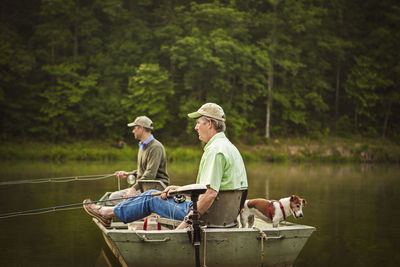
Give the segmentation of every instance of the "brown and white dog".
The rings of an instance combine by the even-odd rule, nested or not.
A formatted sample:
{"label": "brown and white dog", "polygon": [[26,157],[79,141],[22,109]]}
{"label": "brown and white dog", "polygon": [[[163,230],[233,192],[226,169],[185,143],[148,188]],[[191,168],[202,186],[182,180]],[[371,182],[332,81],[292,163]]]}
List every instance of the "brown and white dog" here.
{"label": "brown and white dog", "polygon": [[306,200],[299,197],[300,196],[293,195],[287,198],[283,198],[278,201],[269,200],[263,199],[254,199],[246,200],[243,208],[240,214],[240,219],[242,228],[252,227],[254,223],[254,215],[269,223],[273,222],[273,227],[277,227],[279,223],[284,220],[291,215],[295,216],[296,218],[303,217],[302,207],[306,205]]}

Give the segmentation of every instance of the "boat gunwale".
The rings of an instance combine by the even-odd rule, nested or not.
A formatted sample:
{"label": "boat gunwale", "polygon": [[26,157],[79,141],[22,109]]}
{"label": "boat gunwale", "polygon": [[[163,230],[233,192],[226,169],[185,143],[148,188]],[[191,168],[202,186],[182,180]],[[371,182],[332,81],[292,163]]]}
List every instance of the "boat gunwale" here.
{"label": "boat gunwale", "polygon": [[[312,230],[312,232],[316,231],[316,228],[312,226],[290,223],[290,225],[281,226],[276,228],[271,227],[267,227],[245,228],[206,228],[202,229],[207,233],[235,232],[239,233],[244,232],[258,232],[261,230],[264,232],[274,232],[278,233],[282,231],[301,230]],[[187,229],[163,230],[133,230],[117,228],[113,228],[112,226],[109,228],[104,227],[101,223],[98,222],[96,218],[92,219],[101,230],[105,233],[137,234],[143,234],[150,233],[152,234],[157,233],[161,234],[182,233],[187,233]]]}

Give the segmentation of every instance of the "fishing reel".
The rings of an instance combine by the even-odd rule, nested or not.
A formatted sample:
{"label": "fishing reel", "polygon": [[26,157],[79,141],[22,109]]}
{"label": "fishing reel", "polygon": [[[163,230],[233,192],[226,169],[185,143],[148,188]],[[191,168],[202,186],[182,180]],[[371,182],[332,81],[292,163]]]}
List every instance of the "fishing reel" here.
{"label": "fishing reel", "polygon": [[137,172],[136,170],[134,171],[129,173],[128,177],[127,178],[127,182],[132,185],[135,184],[136,184],[137,178]]}
{"label": "fishing reel", "polygon": [[130,174],[127,178],[127,182],[132,185],[136,183],[136,177],[134,175]]}
{"label": "fishing reel", "polygon": [[174,195],[174,197],[173,197],[175,202],[178,203],[182,203],[186,201],[186,196],[184,195],[180,195],[180,194],[178,195]]}

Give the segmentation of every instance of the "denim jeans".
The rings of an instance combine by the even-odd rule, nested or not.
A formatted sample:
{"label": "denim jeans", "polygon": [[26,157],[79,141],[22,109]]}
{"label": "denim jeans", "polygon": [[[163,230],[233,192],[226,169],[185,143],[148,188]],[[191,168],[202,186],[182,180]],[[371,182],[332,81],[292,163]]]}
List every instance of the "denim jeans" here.
{"label": "denim jeans", "polygon": [[168,198],[164,200],[159,196],[151,196],[151,194],[160,191],[154,190],[149,190],[139,195],[118,204],[114,207],[114,211],[121,220],[125,223],[132,222],[146,217],[152,213],[155,213],[163,217],[171,219],[179,220],[183,220],[185,216],[189,213],[192,202],[190,201],[186,201],[182,203],[176,203],[173,198]]}

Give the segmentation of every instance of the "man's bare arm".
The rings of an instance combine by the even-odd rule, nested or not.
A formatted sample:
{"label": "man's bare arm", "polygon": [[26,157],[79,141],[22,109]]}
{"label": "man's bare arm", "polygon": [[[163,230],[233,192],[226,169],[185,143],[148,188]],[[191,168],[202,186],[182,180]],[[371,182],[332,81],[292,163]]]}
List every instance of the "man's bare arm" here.
{"label": "man's bare arm", "polygon": [[200,195],[199,200],[197,205],[198,211],[200,213],[200,217],[203,214],[210,208],[218,194],[218,192],[208,186],[207,185],[207,190],[204,194]]}

